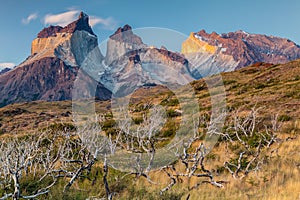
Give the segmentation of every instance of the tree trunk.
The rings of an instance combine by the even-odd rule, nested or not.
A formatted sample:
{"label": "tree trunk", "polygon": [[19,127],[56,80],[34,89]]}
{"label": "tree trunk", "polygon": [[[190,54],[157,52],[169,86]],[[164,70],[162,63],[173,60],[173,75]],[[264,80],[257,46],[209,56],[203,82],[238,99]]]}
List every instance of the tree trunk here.
{"label": "tree trunk", "polygon": [[12,195],[13,200],[18,200],[20,197],[20,188],[18,175],[17,173],[13,173],[12,176],[12,178],[14,182],[14,190],[13,197]]}
{"label": "tree trunk", "polygon": [[105,155],[103,167],[104,174],[103,175],[103,180],[106,192],[106,196],[108,200],[112,200],[112,195],[109,189],[107,178],[108,173],[108,169],[106,155]]}

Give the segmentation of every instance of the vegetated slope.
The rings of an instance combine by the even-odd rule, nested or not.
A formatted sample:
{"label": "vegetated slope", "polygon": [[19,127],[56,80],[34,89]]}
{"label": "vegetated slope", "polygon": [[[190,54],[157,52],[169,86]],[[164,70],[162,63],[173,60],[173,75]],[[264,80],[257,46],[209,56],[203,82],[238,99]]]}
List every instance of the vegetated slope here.
{"label": "vegetated slope", "polygon": [[101,99],[110,99],[111,92],[109,91],[86,74],[82,73],[78,73],[79,68],[66,65],[63,61],[58,58],[53,58],[50,57],[44,58],[26,65],[18,67],[12,71],[2,75],[0,81],[0,107],[15,102],[25,102],[39,100],[53,101],[70,100],[72,99],[73,82],[77,79],[82,82],[82,94],[91,91],[85,91],[85,88],[98,87],[98,89],[95,96]]}
{"label": "vegetated slope", "polygon": [[[223,82],[226,90],[226,104],[229,111],[246,108],[257,107],[262,107],[261,112],[264,114],[277,114],[287,121],[292,121],[299,120],[300,84],[300,61],[296,60],[286,64],[276,65],[260,63],[232,72],[222,73]],[[61,118],[63,122],[71,122],[72,115],[66,116],[62,113],[71,112],[72,101],[52,102],[54,103],[40,101],[35,102],[9,105],[0,109],[1,129],[2,133],[8,133],[18,131],[33,129],[44,127],[51,122],[59,122]],[[149,103],[166,105],[168,109],[180,109],[178,102],[176,104],[176,96],[166,88],[162,86],[157,86],[153,87],[144,87],[136,91],[131,99],[132,104],[131,109],[138,111],[131,114],[138,115],[140,108]],[[202,112],[209,112],[211,107],[209,92],[204,79],[192,82],[192,84]],[[96,101],[96,110],[100,113],[110,113],[110,101]],[[48,121],[48,118],[42,118],[43,115],[53,116],[53,120]],[[17,110],[23,110],[24,112],[17,112]],[[43,123],[43,119],[48,122]]]}
{"label": "vegetated slope", "polygon": [[[189,183],[179,181],[177,186],[169,192],[169,198],[188,198],[186,193],[190,193],[190,199],[239,199],[243,198],[268,199],[289,199],[298,196],[294,193],[299,187],[298,153],[300,147],[298,135],[300,131],[299,112],[300,92],[300,61],[296,60],[286,64],[278,65],[260,63],[232,72],[222,73],[223,81],[226,91],[227,109],[229,116],[237,111],[242,115],[253,107],[260,108],[258,117],[264,124],[269,124],[272,116],[278,114],[278,122],[283,124],[277,139],[282,142],[275,146],[270,158],[265,161],[257,173],[253,173],[243,180],[234,179],[222,167],[226,149],[226,142],[218,143],[206,159],[206,166],[210,169],[218,168],[217,179],[227,181],[224,189],[215,188],[210,185],[202,185],[197,189],[190,192],[187,189]],[[28,134],[28,130],[35,130],[48,129],[53,131],[64,130],[74,130],[75,128],[72,124],[71,108],[72,102],[68,101],[54,102],[47,102],[40,101],[9,105],[0,109],[0,124],[2,138],[15,133]],[[174,121],[167,124],[163,131],[164,136],[172,135],[176,129],[176,125],[180,120],[180,113],[176,113],[176,109],[180,110],[180,105],[174,94],[166,88],[159,86],[154,87],[144,87],[135,92],[131,100],[130,113],[135,123],[139,123],[141,115],[146,107],[153,104],[159,104],[166,107],[168,116]],[[162,185],[153,185],[142,179],[135,180],[127,176],[125,185],[120,178],[125,175],[110,168],[110,185],[113,191],[117,192],[119,200],[131,197],[148,199],[161,197],[158,192]],[[210,96],[204,79],[192,82],[200,107],[200,111],[204,116],[210,113]],[[112,133],[114,122],[110,112],[110,101],[96,101],[96,111],[104,115],[103,130]],[[156,171],[150,174],[151,179],[167,186],[169,180],[167,176]],[[83,195],[82,190],[73,190],[68,194],[71,198],[80,194],[84,199],[95,194],[87,192]],[[83,189],[94,188],[90,191],[96,192],[94,186],[88,183],[79,181],[78,185]],[[101,169],[94,168],[89,176],[97,177],[100,185],[101,176],[96,172]],[[52,196],[61,195],[60,188],[52,191]],[[199,127],[201,132],[203,127]]]}

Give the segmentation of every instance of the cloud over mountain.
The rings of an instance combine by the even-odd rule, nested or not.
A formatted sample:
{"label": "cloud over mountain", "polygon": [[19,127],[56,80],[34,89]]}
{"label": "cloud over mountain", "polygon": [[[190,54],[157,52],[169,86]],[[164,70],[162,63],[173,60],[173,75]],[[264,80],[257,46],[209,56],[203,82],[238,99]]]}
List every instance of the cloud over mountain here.
{"label": "cloud over mountain", "polygon": [[103,18],[95,16],[91,16],[90,19],[90,25],[93,27],[98,24],[101,24],[103,28],[104,29],[109,30],[113,30],[117,27],[117,23],[116,20],[111,17],[105,18]]}
{"label": "cloud over mountain", "polygon": [[[79,10],[72,10],[57,14],[46,14],[43,20],[44,24],[47,25],[51,24],[52,25],[58,25],[63,27],[72,22],[73,21],[75,21],[80,12]],[[116,20],[111,17],[105,18],[104,18],[97,16],[90,16],[90,25],[93,27],[99,24],[100,25],[102,25],[102,28],[108,30],[113,30],[117,27],[117,23]]]}
{"label": "cloud over mountain", "polygon": [[15,65],[15,63],[5,62],[1,63],[0,64],[0,70],[4,69],[5,68],[13,68]]}
{"label": "cloud over mountain", "polygon": [[65,26],[76,19],[78,15],[79,11],[77,10],[72,10],[70,11],[69,11],[57,14],[47,14],[44,18],[44,24],[48,25],[49,24],[57,25],[61,26]]}

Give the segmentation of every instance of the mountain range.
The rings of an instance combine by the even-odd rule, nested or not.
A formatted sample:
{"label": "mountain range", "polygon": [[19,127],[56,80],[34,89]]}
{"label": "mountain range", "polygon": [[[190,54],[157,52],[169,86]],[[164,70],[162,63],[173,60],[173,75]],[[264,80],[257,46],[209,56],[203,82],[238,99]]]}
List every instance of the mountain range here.
{"label": "mountain range", "polygon": [[290,40],[273,36],[247,33],[243,31],[230,32],[225,34],[207,33],[203,30],[191,34],[182,44],[181,52],[173,52],[163,47],[159,48],[146,45],[141,38],[133,32],[131,26],[126,25],[117,29],[108,39],[106,55],[102,54],[98,46],[98,39],[89,24],[89,16],[81,12],[77,20],[64,27],[58,26],[51,26],[43,29],[32,42],[31,55],[21,64],[10,70],[0,71],[0,107],[13,103],[40,100],[52,101],[71,100],[74,80],[79,80],[76,90],[85,98],[93,97],[103,100],[110,99],[112,94],[118,93],[127,94],[139,87],[147,85],[158,85],[163,83],[178,84],[184,84],[200,78],[222,72],[233,71],[258,62],[277,64],[285,63],[300,58],[300,47]]}
{"label": "mountain range", "polygon": [[205,32],[205,30],[202,30],[196,33],[191,33],[189,37],[182,45],[182,52],[185,56],[192,64],[190,66],[193,74],[198,79],[197,72],[201,72],[205,76],[214,74],[223,71],[232,71],[259,62],[278,64],[282,64],[300,58],[300,49],[298,45],[288,39],[281,38],[273,36],[269,36],[258,34],[252,34],[239,30],[239,31],[222,34],[218,34],[214,32],[210,34]]}

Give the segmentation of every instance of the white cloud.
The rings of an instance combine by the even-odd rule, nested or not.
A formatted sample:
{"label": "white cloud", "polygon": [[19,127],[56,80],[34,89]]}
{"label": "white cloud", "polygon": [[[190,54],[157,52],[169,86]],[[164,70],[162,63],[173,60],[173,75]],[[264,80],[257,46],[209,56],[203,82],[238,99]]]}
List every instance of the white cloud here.
{"label": "white cloud", "polygon": [[[65,26],[74,21],[77,19],[80,12],[80,10],[75,9],[69,11],[58,14],[47,14],[44,18],[44,24],[47,25],[54,25]],[[117,26],[117,22],[111,17],[106,18],[102,18],[97,16],[90,16],[89,20],[89,24],[93,27],[99,24],[101,24],[103,29],[110,30],[114,30]]]}
{"label": "white cloud", "polygon": [[117,26],[117,22],[112,17],[104,18],[99,17],[95,16],[91,16],[89,22],[89,24],[93,27],[98,24],[101,24],[104,29],[109,30],[114,30]]}
{"label": "white cloud", "polygon": [[26,25],[30,23],[32,21],[36,19],[37,19],[38,15],[37,13],[34,13],[30,14],[27,18],[23,18],[22,21],[22,23]]}
{"label": "white cloud", "polygon": [[65,26],[72,22],[76,20],[80,12],[79,10],[72,10],[63,13],[57,14],[47,14],[44,18],[44,24],[49,25],[49,24],[54,25]]}
{"label": "white cloud", "polygon": [[4,69],[5,68],[13,68],[15,65],[15,63],[3,62],[5,63],[0,63],[0,70]]}

